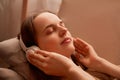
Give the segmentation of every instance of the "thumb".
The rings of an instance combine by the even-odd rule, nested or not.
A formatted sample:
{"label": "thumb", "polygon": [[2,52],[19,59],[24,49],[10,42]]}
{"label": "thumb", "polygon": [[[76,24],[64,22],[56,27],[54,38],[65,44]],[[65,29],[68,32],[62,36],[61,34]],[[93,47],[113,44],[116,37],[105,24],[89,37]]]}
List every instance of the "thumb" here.
{"label": "thumb", "polygon": [[35,53],[32,49],[28,49],[26,52],[26,57],[29,62],[32,55],[33,56]]}
{"label": "thumb", "polygon": [[83,62],[85,58],[84,55],[83,55],[79,53],[76,53],[74,54],[78,61]]}

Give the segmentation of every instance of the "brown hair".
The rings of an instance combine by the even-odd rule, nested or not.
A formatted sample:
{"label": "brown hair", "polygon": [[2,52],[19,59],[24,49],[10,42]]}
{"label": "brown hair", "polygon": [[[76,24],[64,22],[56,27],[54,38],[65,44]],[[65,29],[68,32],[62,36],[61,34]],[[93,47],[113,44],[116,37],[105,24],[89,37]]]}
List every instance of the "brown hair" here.
{"label": "brown hair", "polygon": [[35,34],[36,34],[34,26],[33,21],[38,15],[39,14],[34,14],[34,15],[27,17],[22,23],[20,33],[18,37],[19,39],[21,35],[21,37],[26,47],[29,47],[33,45],[37,45],[36,42],[35,38]]}
{"label": "brown hair", "polygon": [[[33,15],[28,17],[22,22],[20,34],[18,35],[18,39],[19,39],[21,35],[22,40],[27,48],[28,47],[29,47],[33,45],[37,45],[36,39],[35,36],[36,35],[35,28],[33,22],[33,21],[39,14],[35,14]],[[58,15],[49,11],[42,11],[40,14],[46,12],[48,12],[56,15]]]}

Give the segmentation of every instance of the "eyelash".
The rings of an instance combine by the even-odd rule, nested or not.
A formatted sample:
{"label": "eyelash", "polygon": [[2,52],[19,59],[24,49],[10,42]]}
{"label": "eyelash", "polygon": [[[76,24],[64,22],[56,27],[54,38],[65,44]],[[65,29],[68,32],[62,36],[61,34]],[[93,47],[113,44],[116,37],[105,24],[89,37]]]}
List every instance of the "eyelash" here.
{"label": "eyelash", "polygon": [[51,33],[55,31],[55,29],[53,27],[51,28],[46,31],[46,35],[50,35]]}
{"label": "eyelash", "polygon": [[[52,32],[56,31],[55,27],[51,27],[46,31],[46,35],[50,35]],[[62,22],[61,21],[59,25],[65,27],[65,24]],[[52,30],[51,31],[51,29],[52,29]]]}

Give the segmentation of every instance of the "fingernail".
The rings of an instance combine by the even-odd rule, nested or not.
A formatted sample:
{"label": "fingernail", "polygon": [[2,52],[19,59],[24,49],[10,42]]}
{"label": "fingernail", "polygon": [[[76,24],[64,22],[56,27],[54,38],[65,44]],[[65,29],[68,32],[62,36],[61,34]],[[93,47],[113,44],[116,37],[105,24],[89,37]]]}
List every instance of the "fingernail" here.
{"label": "fingernail", "polygon": [[34,54],[34,51],[32,49],[28,49],[26,52],[26,53],[33,54]]}
{"label": "fingernail", "polygon": [[30,49],[29,48],[26,52],[26,57],[32,57],[34,53],[34,51]]}

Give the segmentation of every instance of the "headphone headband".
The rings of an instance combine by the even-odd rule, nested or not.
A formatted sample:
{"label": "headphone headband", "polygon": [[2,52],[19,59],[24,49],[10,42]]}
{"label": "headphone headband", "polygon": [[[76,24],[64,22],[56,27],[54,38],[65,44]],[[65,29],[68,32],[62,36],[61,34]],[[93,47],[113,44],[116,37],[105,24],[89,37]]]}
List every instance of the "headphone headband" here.
{"label": "headphone headband", "polygon": [[20,34],[20,38],[19,42],[22,49],[26,52],[28,48],[26,47],[22,39],[22,36]]}

